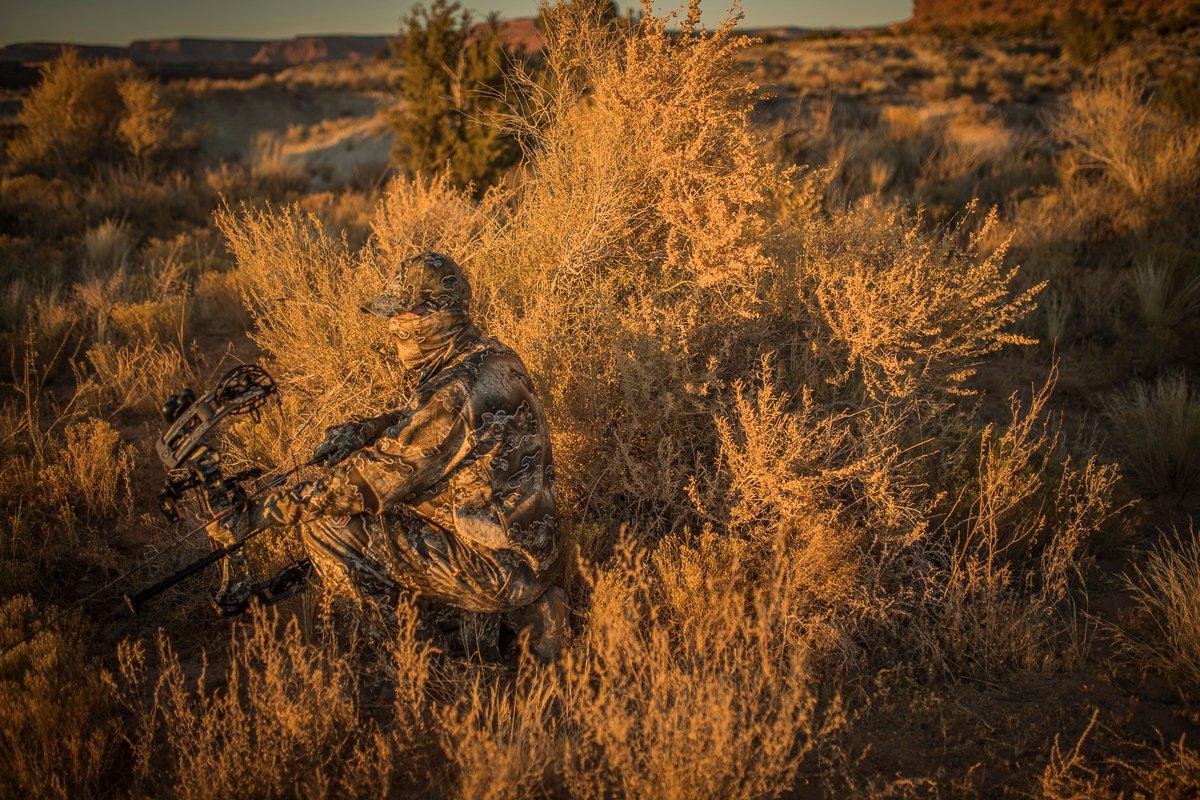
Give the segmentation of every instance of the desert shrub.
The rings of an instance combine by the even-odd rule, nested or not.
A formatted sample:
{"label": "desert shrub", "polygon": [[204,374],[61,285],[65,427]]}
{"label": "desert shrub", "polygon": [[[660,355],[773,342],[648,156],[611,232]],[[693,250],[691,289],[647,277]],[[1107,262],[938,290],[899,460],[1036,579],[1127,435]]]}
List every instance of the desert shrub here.
{"label": "desert shrub", "polygon": [[1148,102],[1146,86],[1131,76],[1119,75],[1088,84],[1071,93],[1052,125],[1052,132],[1066,152],[1062,167],[1065,185],[1079,179],[1098,182],[1106,191],[1092,200],[1097,206],[1084,213],[1115,234],[1160,239],[1169,246],[1194,246],[1197,190],[1200,185],[1200,129],[1161,107]]}
{"label": "desert shrub", "polygon": [[511,88],[506,75],[508,62],[517,56],[506,49],[500,37],[498,19],[493,16],[480,26],[473,26],[471,15],[456,2],[436,0],[427,8],[417,4],[405,19],[393,53],[401,65],[400,103],[391,120],[396,135],[392,157],[395,163],[409,174],[448,170],[455,184],[484,187],[496,181],[517,159],[520,153],[514,139],[492,117],[507,110]]}
{"label": "desert shrub", "polygon": [[216,197],[195,184],[187,173],[179,170],[155,173],[135,166],[103,165],[97,172],[96,178],[80,187],[81,203],[90,219],[122,219],[133,225],[145,236],[171,237],[193,225],[207,225],[212,211],[216,204]]}
{"label": "desert shrub", "polygon": [[1097,18],[1077,7],[1070,7],[1059,16],[1056,23],[1056,33],[1065,53],[1073,60],[1084,65],[1093,63],[1108,53],[1128,36],[1130,22],[1113,13],[1106,13]]}
{"label": "desert shrub", "polygon": [[94,159],[112,156],[116,142],[117,129],[124,107],[118,87],[131,71],[129,64],[106,60],[90,65],[76,50],[66,47],[58,58],[48,62],[41,68],[41,81],[23,102],[19,118],[23,130],[9,143],[9,155],[17,168],[71,170],[88,167]]}
{"label": "desert shrub", "polygon": [[[387,332],[355,309],[402,257],[417,248],[438,247],[465,265],[475,285],[477,318],[518,351],[534,375],[551,419],[564,505],[588,496],[594,508],[671,524],[694,507],[686,489],[699,464],[714,456],[720,439],[714,419],[735,380],[752,380],[762,354],[779,350],[779,379],[845,399],[899,399],[914,405],[946,402],[981,359],[1006,344],[1026,341],[1008,330],[1032,305],[1033,291],[1008,296],[1014,272],[1003,265],[1004,251],[983,248],[984,233],[928,234],[918,218],[857,208],[828,220],[814,216],[813,183],[771,163],[763,136],[749,123],[753,96],[736,75],[736,55],[744,44],[727,26],[707,34],[691,16],[678,37],[667,30],[668,20],[648,16],[629,34],[569,15],[550,28],[542,93],[534,93],[522,133],[531,148],[524,183],[509,203],[495,193],[476,205],[441,178],[397,181],[380,204],[369,245],[357,251],[329,236],[317,219],[294,209],[221,213],[219,220],[241,268],[258,341],[296,392],[335,417],[376,412],[402,395],[409,378],[391,364]],[[898,427],[881,416],[877,431]],[[350,384],[364,388],[351,396],[340,389]]]}
{"label": "desert shrub", "polygon": [[811,271],[824,357],[837,359],[831,373],[851,382],[872,399],[913,397],[936,403],[943,396],[963,391],[963,383],[973,374],[975,361],[1008,345],[1029,344],[1033,341],[1012,331],[1014,325],[1030,311],[1044,283],[1009,297],[1016,270],[1005,265],[1006,244],[990,251],[982,244],[998,222],[994,212],[976,232],[971,232],[965,221],[958,230],[931,236],[922,232],[920,222],[894,212],[881,214],[865,211],[833,218],[832,224],[815,226],[805,241],[806,267]]}
{"label": "desert shrub", "polygon": [[1109,397],[1105,404],[1105,414],[1109,436],[1126,469],[1144,491],[1180,502],[1187,500],[1200,475],[1200,399],[1183,374],[1162,375],[1152,383],[1136,382],[1132,386]]}
{"label": "desert shrub", "polygon": [[1094,731],[1099,713],[1097,709],[1082,732],[1069,750],[1064,750],[1060,734],[1056,734],[1046,764],[1038,778],[1039,797],[1045,800],[1069,800],[1112,795],[1114,791],[1111,781],[1089,765],[1083,751],[1085,743]]}
{"label": "desert shrub", "polygon": [[1183,800],[1195,795],[1200,786],[1200,753],[1188,746],[1185,735],[1166,746],[1138,746],[1139,756],[1136,760],[1108,758],[1100,762],[1095,757],[1089,758],[1084,744],[1096,731],[1100,711],[1098,707],[1071,749],[1063,749],[1060,735],[1056,735],[1045,767],[1038,779],[1039,796],[1047,800],[1084,800],[1097,797],[1119,797],[1125,794],[1119,787],[1129,786],[1133,795],[1141,794],[1165,800]]}
{"label": "desert shrub", "polygon": [[[769,369],[763,368],[752,389],[736,382],[730,407],[715,420],[720,441],[718,469],[710,476],[700,471],[692,501],[711,520],[738,531],[759,531],[759,535],[815,519],[833,519],[842,508],[853,507],[880,539],[891,535],[908,540],[918,535],[924,524],[915,509],[918,493],[914,487],[921,477],[903,456],[895,432],[898,422],[874,408],[855,413],[819,404],[807,388],[797,400],[778,387]],[[862,537],[847,524],[838,533],[840,545],[828,540],[830,560],[824,566],[830,587],[834,585],[856,561],[852,553]],[[853,580],[840,586],[843,597],[854,590]],[[823,532],[819,526],[804,526],[809,534]]]}
{"label": "desert shrub", "polygon": [[1071,94],[1061,115],[1055,122],[1054,130],[1059,139],[1077,159],[1078,168],[1099,170],[1116,185],[1139,200],[1166,192],[1174,196],[1187,188],[1195,177],[1196,161],[1200,143],[1194,130],[1159,112],[1146,101],[1146,88],[1133,78],[1119,76],[1105,79]]}
{"label": "desert shrub", "polygon": [[1143,668],[1151,667],[1164,674],[1195,684],[1200,684],[1200,541],[1190,529],[1186,535],[1163,541],[1150,551],[1143,566],[1136,567],[1134,573],[1126,579],[1138,611],[1134,626],[1125,629],[1122,636],[1125,646]]}
{"label": "desert shrub", "polygon": [[48,615],[57,613],[53,608],[38,610],[30,597],[19,595],[0,604],[0,794],[10,797],[47,798],[84,798],[105,796],[110,787],[109,776],[116,753],[116,737],[111,725],[115,699],[104,670],[86,657],[84,643],[89,632],[77,614],[66,617],[57,626],[10,650],[11,645],[31,632]]}
{"label": "desert shrub", "polygon": [[760,292],[769,269],[767,200],[787,179],[767,155],[761,134],[749,125],[750,93],[734,76],[735,57],[746,42],[732,34],[730,22],[711,34],[701,31],[694,8],[677,38],[666,30],[668,20],[647,15],[629,37],[584,18],[566,18],[551,29],[543,81],[556,88],[531,107],[525,132],[531,155],[518,206],[504,236],[479,259],[478,279],[491,292],[482,310],[496,332],[517,349],[537,378],[553,427],[564,496],[594,485],[593,500],[659,516],[670,506],[687,507],[682,491],[701,452],[713,446],[712,401],[725,380],[756,361],[753,345],[739,342],[762,308]]}
{"label": "desert shrub", "polygon": [[117,132],[123,144],[136,160],[154,160],[178,145],[175,110],[164,101],[157,86],[153,82],[136,77],[124,80],[119,86],[118,90],[124,106],[124,114],[117,127]]}
{"label": "desert shrub", "polygon": [[987,425],[981,432],[968,479],[944,521],[946,570],[926,586],[932,604],[925,625],[914,626],[920,637],[932,637],[929,664],[986,675],[1010,667],[1048,671],[1077,664],[1085,653],[1083,635],[1075,610],[1081,588],[1079,579],[1087,557],[1088,540],[1102,531],[1122,510],[1115,498],[1116,469],[1092,457],[1080,465],[1063,452],[1058,431],[1044,416],[1053,384],[1048,381],[1023,410],[1013,397],[1010,423],[1002,429]]}
{"label": "desert shrub", "polygon": [[59,57],[41,66],[41,81],[23,102],[18,121],[22,128],[7,146],[13,165],[19,170],[74,172],[86,171],[99,161],[113,160],[129,154],[139,161],[152,160],[179,146],[174,109],[163,98],[155,83],[140,75],[132,63],[102,59],[93,63],[86,60],[74,48],[64,48]]}
{"label": "desert shrub", "polygon": [[610,565],[595,572],[584,644],[568,662],[570,746],[565,779],[573,795],[583,797],[765,797],[782,795],[792,787],[800,763],[819,738],[836,727],[840,719],[830,697],[821,698],[814,675],[813,621],[806,616],[804,570],[793,570],[788,549],[781,540],[758,548],[725,537],[706,535],[693,545],[664,541],[652,556],[624,546]]}
{"label": "desert shrub", "polygon": [[[396,178],[378,200],[370,221],[374,244],[381,260],[380,268],[393,275],[404,259],[413,253],[428,249],[443,252],[467,267],[484,270],[489,265],[471,263],[486,260],[478,251],[486,253],[497,232],[503,196],[493,195],[478,204],[464,191],[453,187],[448,175],[444,172],[432,177]],[[486,294],[491,290],[484,285],[477,288]]]}
{"label": "desert shrub", "polygon": [[134,447],[122,442],[120,435],[108,422],[97,418],[69,424],[63,432],[63,442],[41,471],[40,482],[44,488],[46,500],[55,506],[76,509],[90,521],[110,520],[128,509],[131,503],[130,476],[135,466]]}

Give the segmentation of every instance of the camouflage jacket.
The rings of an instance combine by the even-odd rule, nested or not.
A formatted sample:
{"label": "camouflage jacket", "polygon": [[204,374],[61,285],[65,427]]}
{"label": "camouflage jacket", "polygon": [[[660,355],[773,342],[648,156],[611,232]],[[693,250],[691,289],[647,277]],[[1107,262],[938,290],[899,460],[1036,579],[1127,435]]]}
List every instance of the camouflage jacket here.
{"label": "camouflage jacket", "polygon": [[362,439],[368,443],[315,481],[298,490],[276,491],[251,507],[249,525],[301,523],[318,517],[379,514],[387,527],[413,522],[412,515],[453,535],[466,546],[487,551],[513,551],[526,559],[538,574],[553,567],[558,558],[551,444],[543,412],[523,363],[514,352],[467,323],[435,363],[427,365],[414,397],[404,409],[359,422]]}

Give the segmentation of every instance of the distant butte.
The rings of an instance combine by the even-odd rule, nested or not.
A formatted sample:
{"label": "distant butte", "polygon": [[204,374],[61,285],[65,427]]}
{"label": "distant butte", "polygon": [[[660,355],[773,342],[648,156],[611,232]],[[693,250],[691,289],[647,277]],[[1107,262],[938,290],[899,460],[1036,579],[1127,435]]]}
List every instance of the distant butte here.
{"label": "distant butte", "polygon": [[1195,3],[1191,0],[914,0],[913,17],[907,25],[918,27],[935,26],[960,27],[978,24],[994,25],[1033,24],[1047,18],[1054,18],[1073,8],[1097,17],[1115,14],[1133,17],[1194,13]]}
{"label": "distant butte", "polygon": [[[63,47],[75,47],[87,58],[109,58],[128,59],[143,66],[226,65],[265,68],[315,62],[372,58],[394,40],[393,35],[302,35],[287,39],[227,39],[188,37],[136,40],[126,46],[73,44],[64,42],[38,42],[16,43],[0,47],[0,63],[19,62],[29,64],[46,61],[55,58]],[[544,41],[534,17],[501,20],[501,35],[512,50],[532,54],[542,49]],[[812,30],[793,26],[743,29],[744,34],[772,41],[796,39]]]}
{"label": "distant butte", "polygon": [[[285,39],[225,39],[184,37],[133,41],[128,46],[84,45],[56,42],[14,43],[0,48],[0,62],[32,63],[53,59],[65,46],[75,47],[87,58],[125,58],[146,66],[174,64],[234,64],[264,66],[281,66],[322,61],[372,58],[395,38],[390,35],[306,35]],[[513,49],[525,52],[537,52],[544,42],[533,18],[519,18],[500,22],[502,36]]]}

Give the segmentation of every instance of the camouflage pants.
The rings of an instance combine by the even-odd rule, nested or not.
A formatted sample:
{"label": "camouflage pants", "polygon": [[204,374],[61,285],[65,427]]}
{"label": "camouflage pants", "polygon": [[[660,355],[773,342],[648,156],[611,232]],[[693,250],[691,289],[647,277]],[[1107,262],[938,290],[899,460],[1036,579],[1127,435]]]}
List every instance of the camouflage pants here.
{"label": "camouflage pants", "polygon": [[420,598],[474,612],[499,612],[522,608],[537,599],[549,584],[548,576],[536,574],[528,562],[513,551],[488,551],[465,544],[451,533],[420,521],[390,516],[358,515],[349,517],[324,517],[301,525],[301,540],[322,581],[334,585],[346,583],[356,593],[370,595],[405,590]]}

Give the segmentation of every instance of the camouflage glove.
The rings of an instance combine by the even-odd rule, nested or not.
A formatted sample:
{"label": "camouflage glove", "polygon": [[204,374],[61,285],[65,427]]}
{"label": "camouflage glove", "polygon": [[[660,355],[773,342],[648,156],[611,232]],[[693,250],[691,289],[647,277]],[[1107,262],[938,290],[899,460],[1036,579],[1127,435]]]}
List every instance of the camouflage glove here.
{"label": "camouflage glove", "polygon": [[314,460],[322,461],[327,466],[334,466],[347,458],[350,454],[364,446],[366,442],[362,425],[358,422],[351,422],[328,428],[324,441],[315,448],[313,454]]}
{"label": "camouflage glove", "polygon": [[209,522],[205,530],[211,539],[225,545],[240,541],[253,532],[270,527],[289,526],[300,522],[304,509],[305,498],[312,484],[304,483],[290,488],[275,489],[248,501],[244,508],[230,512],[226,517]]}
{"label": "camouflage glove", "polygon": [[220,516],[207,524],[205,528],[205,532],[211,540],[225,546],[229,546],[243,538],[249,533],[249,515],[246,511],[234,509],[224,516]]}

